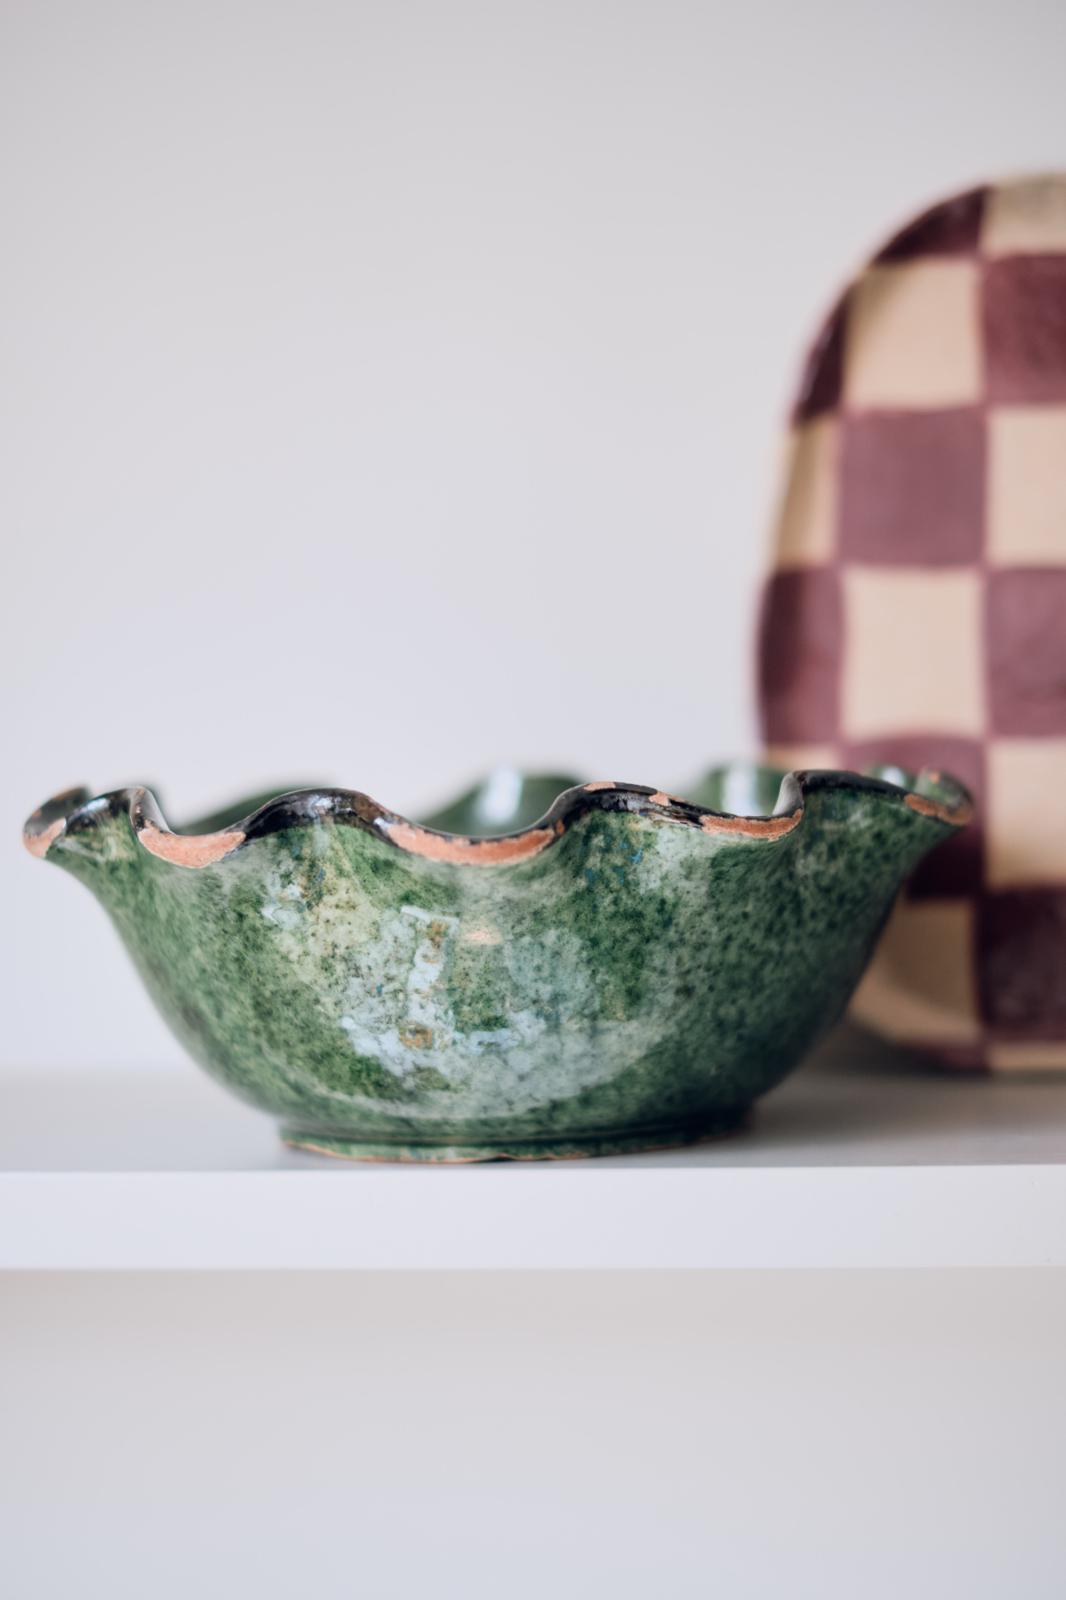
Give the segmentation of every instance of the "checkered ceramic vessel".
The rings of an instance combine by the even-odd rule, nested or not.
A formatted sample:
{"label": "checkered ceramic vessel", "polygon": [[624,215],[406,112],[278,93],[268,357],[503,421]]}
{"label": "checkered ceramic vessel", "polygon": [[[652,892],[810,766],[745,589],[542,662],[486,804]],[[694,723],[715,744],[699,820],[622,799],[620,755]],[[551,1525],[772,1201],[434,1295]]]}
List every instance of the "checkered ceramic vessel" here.
{"label": "checkered ceramic vessel", "polygon": [[964,781],[978,800],[978,823],[927,862],[901,903],[853,1006],[858,1017],[888,1036],[915,1043],[955,1066],[1002,1068],[1066,1067],[1066,174],[978,188],[933,207],[896,235],[848,288],[828,318],[807,365],[793,417],[789,465],[776,526],[774,570],[766,585],[760,633],[760,696],[764,736],[773,760],[784,765],[862,768],[877,759],[913,769],[940,764]]}

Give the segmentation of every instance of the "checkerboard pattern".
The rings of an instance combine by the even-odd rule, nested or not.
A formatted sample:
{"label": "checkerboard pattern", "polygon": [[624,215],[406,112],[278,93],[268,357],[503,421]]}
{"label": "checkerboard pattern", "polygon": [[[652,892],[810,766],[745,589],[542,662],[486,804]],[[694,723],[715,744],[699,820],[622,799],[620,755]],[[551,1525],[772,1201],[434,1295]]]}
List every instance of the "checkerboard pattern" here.
{"label": "checkerboard pattern", "polygon": [[862,1021],[962,1067],[1066,1068],[1066,173],[972,190],[934,207],[897,234],[846,291],[828,318],[806,367],[793,418],[788,469],[776,527],[775,565],[764,592],[758,647],[763,736],[773,758],[790,766],[937,765],[963,779],[977,800],[977,822],[924,863],[899,907],[853,1007]]}

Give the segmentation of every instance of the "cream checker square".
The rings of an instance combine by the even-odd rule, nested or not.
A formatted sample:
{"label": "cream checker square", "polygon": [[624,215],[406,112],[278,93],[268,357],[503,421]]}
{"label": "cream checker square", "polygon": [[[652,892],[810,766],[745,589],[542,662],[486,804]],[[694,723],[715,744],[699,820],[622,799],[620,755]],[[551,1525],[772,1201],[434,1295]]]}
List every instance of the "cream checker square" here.
{"label": "cream checker square", "polygon": [[797,770],[837,770],[841,764],[840,753],[835,745],[796,744],[773,744],[766,747],[764,759],[767,765],[790,771]]}
{"label": "cream checker square", "polygon": [[1066,407],[994,407],[988,416],[988,552],[993,561],[1014,564],[1066,564]]}
{"label": "cream checker square", "polygon": [[1053,253],[1066,250],[1066,177],[1060,174],[1037,177],[999,186],[991,190],[986,200],[981,239],[982,252],[990,257],[1022,253]]}
{"label": "cream checker square", "polygon": [[843,573],[845,643],[843,655],[842,716],[844,738],[855,740],[891,733],[943,732],[964,736],[980,736],[985,721],[981,640],[981,584],[977,572],[911,568],[898,570],[853,566]]}
{"label": "cream checker square", "polygon": [[1066,1068],[1066,1037],[1058,1041],[1006,1041],[989,1044],[986,1048],[987,1062],[991,1069],[1024,1072],[1034,1072]]}
{"label": "cream checker square", "polygon": [[934,260],[869,268],[852,291],[847,318],[844,377],[845,401],[851,407],[935,408],[976,403],[981,395],[981,370],[977,262]]}
{"label": "cream checker square", "polygon": [[838,430],[835,421],[823,419],[797,428],[789,440],[785,491],[778,518],[777,539],[777,564],[785,568],[826,562],[833,554],[836,539]]}
{"label": "cream checker square", "polygon": [[986,805],[986,879],[991,888],[1066,884],[1066,830],[1054,820],[1066,789],[1066,739],[995,739],[987,752]]}

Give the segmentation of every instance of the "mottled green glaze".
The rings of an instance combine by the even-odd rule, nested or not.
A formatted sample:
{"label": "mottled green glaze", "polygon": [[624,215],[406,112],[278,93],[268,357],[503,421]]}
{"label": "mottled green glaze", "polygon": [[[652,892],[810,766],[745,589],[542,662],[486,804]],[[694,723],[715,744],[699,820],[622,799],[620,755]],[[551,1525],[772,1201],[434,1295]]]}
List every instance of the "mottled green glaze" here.
{"label": "mottled green glaze", "polygon": [[[28,823],[27,842],[82,880],[107,908],[158,1007],[190,1053],[235,1092],[280,1117],[287,1140],[343,1155],[428,1160],[574,1155],[674,1144],[733,1126],[757,1097],[777,1083],[842,1012],[906,873],[965,817],[965,796],[948,780],[924,778],[918,788],[937,803],[915,810],[904,788],[826,773],[785,781],[778,837],[716,830],[715,805],[764,816],[773,810],[783,774],[732,768],[709,777],[688,803],[618,784],[569,791],[548,811],[549,841],[534,855],[502,862],[433,860],[418,851],[429,836],[361,797],[320,790],[276,801],[242,824],[238,807],[199,832],[238,826],[247,839],[207,866],[180,866],[149,852],[142,835],[160,815],[144,791],[60,796]],[[530,780],[507,799],[507,817],[480,790],[432,820],[465,835],[529,829],[566,780]],[[421,844],[392,842],[397,827]]]}

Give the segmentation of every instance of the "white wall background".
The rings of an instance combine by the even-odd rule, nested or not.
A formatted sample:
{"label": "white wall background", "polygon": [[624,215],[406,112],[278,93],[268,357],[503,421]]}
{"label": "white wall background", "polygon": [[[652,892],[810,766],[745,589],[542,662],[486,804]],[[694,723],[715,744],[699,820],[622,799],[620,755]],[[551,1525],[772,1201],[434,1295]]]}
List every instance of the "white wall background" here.
{"label": "white wall background", "polygon": [[234,0],[5,0],[0,9],[0,519],[5,543],[0,625],[5,766],[0,821],[6,1011],[1,1052],[18,1060],[176,1060],[88,894],[17,851],[22,816],[59,787],[154,782],[176,820],[266,782],[342,781],[405,811],[436,800],[500,759],[677,787],[709,761],[750,745],[749,662],[753,603],[782,415],[803,345],[839,279],[890,226],[925,201],[991,174],[1066,162],[1066,12],[1057,0],[761,3],[509,3]]}

